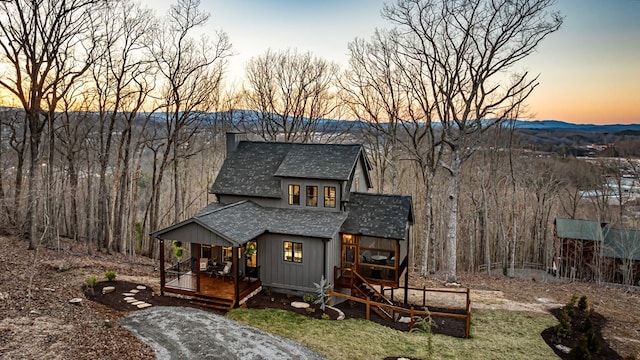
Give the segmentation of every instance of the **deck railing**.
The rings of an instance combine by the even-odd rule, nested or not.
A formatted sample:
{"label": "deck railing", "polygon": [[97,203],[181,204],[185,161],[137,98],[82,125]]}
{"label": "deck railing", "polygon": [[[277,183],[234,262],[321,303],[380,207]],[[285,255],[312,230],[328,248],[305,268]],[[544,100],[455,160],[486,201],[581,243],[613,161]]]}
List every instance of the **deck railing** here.
{"label": "deck railing", "polygon": [[165,271],[165,276],[166,282],[165,287],[175,289],[190,291],[196,291],[197,287],[197,274],[193,273],[188,268],[187,271],[179,271],[171,269]]}

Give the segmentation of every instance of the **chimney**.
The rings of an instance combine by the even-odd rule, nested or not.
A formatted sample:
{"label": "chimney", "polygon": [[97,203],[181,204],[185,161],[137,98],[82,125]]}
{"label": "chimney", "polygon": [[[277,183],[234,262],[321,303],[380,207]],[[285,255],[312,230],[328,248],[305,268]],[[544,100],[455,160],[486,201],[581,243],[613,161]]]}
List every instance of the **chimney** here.
{"label": "chimney", "polygon": [[237,145],[238,147],[239,142],[247,140],[247,136],[245,132],[227,132],[226,135],[226,154],[227,156],[237,149]]}

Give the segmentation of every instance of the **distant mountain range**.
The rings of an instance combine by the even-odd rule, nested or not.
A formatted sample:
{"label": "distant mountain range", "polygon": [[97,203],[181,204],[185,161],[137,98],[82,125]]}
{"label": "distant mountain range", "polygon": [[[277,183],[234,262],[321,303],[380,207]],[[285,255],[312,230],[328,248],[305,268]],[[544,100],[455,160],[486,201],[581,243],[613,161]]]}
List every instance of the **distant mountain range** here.
{"label": "distant mountain range", "polygon": [[617,133],[625,131],[640,131],[640,124],[604,124],[600,125],[594,124],[577,124],[569,123],[557,120],[540,120],[532,121],[516,120],[515,127],[521,129],[562,130],[581,132],[604,133]]}

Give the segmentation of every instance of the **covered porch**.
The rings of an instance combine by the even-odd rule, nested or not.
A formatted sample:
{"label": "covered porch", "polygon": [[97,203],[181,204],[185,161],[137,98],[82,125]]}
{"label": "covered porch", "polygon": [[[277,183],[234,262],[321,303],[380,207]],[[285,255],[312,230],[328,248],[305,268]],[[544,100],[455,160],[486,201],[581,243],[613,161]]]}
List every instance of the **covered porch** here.
{"label": "covered porch", "polygon": [[252,236],[241,237],[231,236],[223,229],[217,228],[213,222],[207,220],[208,212],[151,234],[160,241],[160,278],[162,295],[166,292],[190,296],[193,300],[215,308],[228,309],[238,306],[261,290],[260,267],[257,261],[257,244]]}

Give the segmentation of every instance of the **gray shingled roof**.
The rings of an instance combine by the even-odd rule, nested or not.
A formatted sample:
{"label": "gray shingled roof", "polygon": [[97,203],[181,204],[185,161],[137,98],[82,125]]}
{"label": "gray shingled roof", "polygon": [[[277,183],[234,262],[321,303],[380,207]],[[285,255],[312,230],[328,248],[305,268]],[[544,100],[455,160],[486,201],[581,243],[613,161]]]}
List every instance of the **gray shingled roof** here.
{"label": "gray shingled roof", "polygon": [[350,201],[347,205],[348,216],[341,229],[341,232],[383,238],[405,240],[406,221],[413,223],[413,214],[411,196],[386,195],[363,193],[351,193]]}
{"label": "gray shingled roof", "polygon": [[636,230],[613,228],[607,227],[605,231],[603,252],[605,256],[614,258],[623,259],[640,260],[640,231]]}
{"label": "gray shingled roof", "polygon": [[555,218],[556,229],[556,233],[559,238],[577,239],[581,240],[598,241],[603,241],[603,235],[601,226],[599,222],[595,220],[574,219]]}
{"label": "gray shingled roof", "polygon": [[210,204],[191,219],[154,233],[153,236],[159,236],[177,227],[195,222],[209,230],[224,237],[236,246],[241,245],[253,239],[266,232],[281,234],[294,235],[330,239],[336,234],[347,215],[343,213],[293,209],[273,208],[262,207],[252,201],[243,201],[220,207],[219,204]]}
{"label": "gray shingled roof", "polygon": [[314,144],[280,143],[272,142],[254,142],[244,141],[239,143],[237,149],[228,155],[210,191],[214,194],[239,195],[278,198],[282,196],[279,177],[289,177],[340,180],[348,180],[351,172],[362,151],[362,145]]}

